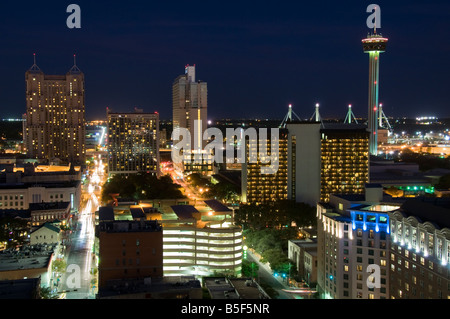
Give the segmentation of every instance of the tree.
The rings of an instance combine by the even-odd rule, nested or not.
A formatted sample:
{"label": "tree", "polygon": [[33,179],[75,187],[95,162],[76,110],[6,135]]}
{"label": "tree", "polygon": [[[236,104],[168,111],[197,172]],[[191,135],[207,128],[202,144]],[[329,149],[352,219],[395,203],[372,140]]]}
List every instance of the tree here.
{"label": "tree", "polygon": [[192,186],[197,187],[205,187],[209,186],[209,181],[201,176],[199,173],[193,173],[186,177],[186,179]]}
{"label": "tree", "polygon": [[105,184],[102,190],[102,201],[107,202],[112,199],[110,194],[119,194],[123,198],[132,198],[136,200],[155,199],[169,199],[184,198],[184,197],[180,190],[180,186],[174,183],[169,175],[161,176],[160,178],[148,173],[139,173],[128,176],[116,175]]}
{"label": "tree", "polygon": [[261,262],[265,263],[269,263],[271,268],[275,273],[279,273],[287,277],[290,273],[291,268],[295,268],[294,264],[281,249],[269,249],[262,254]]}
{"label": "tree", "polygon": [[49,287],[44,287],[40,289],[40,298],[43,299],[58,299],[58,294],[52,293],[51,288]]}
{"label": "tree", "polygon": [[205,193],[205,196],[217,199],[224,202],[229,203],[235,203],[239,201],[239,191],[237,186],[231,183],[224,181],[222,181],[215,184],[210,185],[209,188],[208,192]]}
{"label": "tree", "polygon": [[293,221],[297,227],[301,227],[316,226],[316,211],[314,207],[304,203],[300,203],[290,200],[282,200],[269,204],[265,204],[257,205],[252,203],[241,205],[239,209],[235,211],[235,221],[236,223],[244,226],[245,228],[260,229],[268,227],[270,228],[274,227],[279,228],[290,228]]}
{"label": "tree", "polygon": [[242,263],[242,276],[245,277],[253,277],[251,278],[257,277],[258,269],[259,271],[259,266],[257,263],[248,261],[249,260],[243,260]]}
{"label": "tree", "polygon": [[65,261],[62,259],[56,259],[52,264],[52,270],[56,272],[64,273],[66,269],[67,265]]}

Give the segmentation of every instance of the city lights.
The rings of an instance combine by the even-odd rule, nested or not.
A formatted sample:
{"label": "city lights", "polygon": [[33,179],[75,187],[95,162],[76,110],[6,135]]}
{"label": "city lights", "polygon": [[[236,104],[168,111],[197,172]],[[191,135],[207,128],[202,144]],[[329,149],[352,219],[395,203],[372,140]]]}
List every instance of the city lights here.
{"label": "city lights", "polygon": [[[275,317],[301,312],[308,299],[409,300],[450,299],[450,121],[448,103],[448,52],[445,41],[448,31],[448,5],[432,4],[436,14],[423,14],[427,4],[414,0],[406,6],[395,3],[358,6],[339,2],[321,3],[279,3],[256,10],[254,4],[240,2],[238,7],[192,2],[187,5],[142,2],[137,6],[126,2],[115,8],[94,2],[57,7],[44,3],[32,7],[33,19],[16,19],[25,3],[4,2],[4,12],[15,13],[2,22],[6,31],[2,44],[3,77],[0,129],[0,299],[80,299],[105,300],[146,299],[146,304],[170,319],[185,314],[270,314]],[[316,316],[329,309],[335,317],[337,307],[317,307]],[[433,303],[431,313],[440,313]]]}

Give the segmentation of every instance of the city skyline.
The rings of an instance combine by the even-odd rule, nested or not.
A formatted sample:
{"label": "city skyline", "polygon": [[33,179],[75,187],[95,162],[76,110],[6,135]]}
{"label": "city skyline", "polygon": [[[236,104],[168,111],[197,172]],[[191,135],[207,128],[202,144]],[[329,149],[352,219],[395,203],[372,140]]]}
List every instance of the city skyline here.
{"label": "city skyline", "polygon": [[[357,117],[367,117],[367,57],[361,48],[361,41],[370,30],[366,26],[368,2],[306,4],[283,2],[272,5],[254,7],[247,3],[241,3],[238,11],[232,2],[226,8],[214,3],[198,7],[190,7],[150,3],[130,3],[125,10],[122,4],[101,4],[78,1],[81,11],[81,29],[69,29],[66,25],[66,5],[42,4],[37,7],[31,4],[7,4],[2,12],[4,25],[8,30],[4,45],[10,49],[2,52],[2,68],[4,72],[0,102],[2,106],[2,117],[18,117],[25,112],[23,73],[33,64],[33,52],[37,57],[37,64],[46,74],[60,74],[72,65],[73,54],[77,54],[77,63],[86,75],[86,119],[90,120],[105,116],[106,107],[118,112],[135,107],[142,108],[147,112],[159,112],[162,120],[171,118],[171,84],[181,68],[188,64],[199,66],[198,77],[209,81],[209,118],[282,118],[291,103],[296,113],[305,118],[309,117],[316,102],[320,104],[322,117],[344,117],[349,103]],[[382,57],[380,99],[387,116],[400,117],[430,116],[449,117],[447,92],[448,44],[441,40],[450,32],[447,22],[449,5],[442,1],[422,4],[417,1],[402,1],[395,4],[380,2],[382,26],[378,31],[389,39],[390,50]],[[420,38],[420,46],[413,45]]]}

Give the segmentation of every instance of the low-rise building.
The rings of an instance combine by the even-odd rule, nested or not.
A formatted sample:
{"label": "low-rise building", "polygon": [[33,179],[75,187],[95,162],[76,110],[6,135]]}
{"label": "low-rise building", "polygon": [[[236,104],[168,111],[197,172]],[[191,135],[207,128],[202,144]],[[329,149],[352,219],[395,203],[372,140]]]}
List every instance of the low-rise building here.
{"label": "low-rise building", "polygon": [[5,299],[17,300],[20,299],[41,299],[40,294],[40,278],[30,278],[28,279],[6,280],[0,281],[0,299],[4,300]]}
{"label": "low-rise building", "polygon": [[30,234],[30,243],[31,245],[42,244],[59,244],[61,240],[61,230],[57,227],[51,223],[46,222],[35,230]]}
{"label": "low-rise building", "polygon": [[30,278],[40,278],[41,287],[47,287],[51,286],[52,272],[51,268],[56,246],[54,245],[35,245],[31,246],[27,245],[22,247],[19,251],[6,249],[0,253],[0,281],[5,280],[20,280]]}
{"label": "low-rise building", "polygon": [[30,204],[34,203],[49,202],[70,202],[72,212],[77,212],[79,208],[81,197],[81,173],[80,168],[75,169],[73,166],[62,166],[64,167],[49,165],[36,167],[30,164],[20,168],[9,165],[0,174],[0,209],[28,209]]}
{"label": "low-rise building", "polygon": [[317,282],[317,240],[306,239],[304,240],[288,240],[288,258],[294,262],[298,272],[298,276],[307,283],[310,287],[314,287]]}
{"label": "low-rise building", "polygon": [[207,289],[212,300],[213,299],[270,299],[270,297],[264,290],[255,280],[248,278],[238,278],[216,277],[205,277],[203,279],[205,288]]}
{"label": "low-rise building", "polygon": [[155,278],[163,277],[163,241],[161,224],[155,220],[111,220],[108,218],[96,225],[96,234],[99,244],[99,264],[98,268],[99,278],[99,288],[111,286],[109,282],[116,280],[137,278],[141,279],[150,277]]}
{"label": "low-rise building", "polygon": [[56,221],[54,220],[59,220],[62,225],[67,225],[70,223],[71,207],[70,202],[42,202],[40,203],[31,203],[29,206],[29,210],[31,214],[31,223],[33,228],[38,227],[46,223]]}
{"label": "low-rise building", "polygon": [[97,299],[185,299],[202,299],[202,288],[199,280],[197,280],[193,277],[183,276],[177,276],[175,277],[147,278],[132,280],[118,280],[110,281],[110,284],[106,287],[101,287],[96,296]]}

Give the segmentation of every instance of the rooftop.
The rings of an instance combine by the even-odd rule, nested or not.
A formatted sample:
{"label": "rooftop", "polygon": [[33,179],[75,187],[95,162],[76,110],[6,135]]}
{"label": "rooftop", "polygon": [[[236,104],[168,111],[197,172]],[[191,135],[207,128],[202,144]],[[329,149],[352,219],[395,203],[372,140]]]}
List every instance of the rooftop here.
{"label": "rooftop", "polygon": [[106,287],[99,288],[98,298],[104,298],[129,294],[166,292],[184,290],[201,289],[200,282],[192,276],[169,276],[171,277],[153,278],[148,278],[133,280],[112,280],[108,282]]}
{"label": "rooftop", "polygon": [[28,279],[12,280],[8,280],[0,281],[0,299],[34,299],[37,297],[35,294],[39,289],[40,278],[30,278]]}
{"label": "rooftop", "polygon": [[230,279],[223,277],[205,277],[204,282],[210,294],[212,299],[269,299],[269,297],[264,291],[254,280],[247,278],[236,278]]}
{"label": "rooftop", "polygon": [[0,252],[0,271],[8,271],[17,270],[32,269],[47,268],[53,253],[55,245],[37,244],[39,245],[32,245],[23,246],[21,250],[17,251],[7,249]]}
{"label": "rooftop", "polygon": [[205,200],[206,205],[210,207],[214,212],[229,212],[233,211],[219,201],[217,200],[212,199],[210,200]]}
{"label": "rooftop", "polygon": [[194,206],[190,205],[175,205],[171,206],[172,209],[179,219],[192,219],[194,218],[193,214],[199,212]]}
{"label": "rooftop", "polygon": [[49,210],[55,210],[66,209],[70,208],[70,202],[43,202],[39,203],[30,203],[29,205],[29,209],[30,211]]}
{"label": "rooftop", "polygon": [[154,220],[142,220],[138,221],[122,220],[117,220],[113,221],[103,221],[99,223],[98,228],[100,232],[114,233],[133,232],[162,232],[162,226],[158,221]]}

